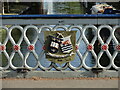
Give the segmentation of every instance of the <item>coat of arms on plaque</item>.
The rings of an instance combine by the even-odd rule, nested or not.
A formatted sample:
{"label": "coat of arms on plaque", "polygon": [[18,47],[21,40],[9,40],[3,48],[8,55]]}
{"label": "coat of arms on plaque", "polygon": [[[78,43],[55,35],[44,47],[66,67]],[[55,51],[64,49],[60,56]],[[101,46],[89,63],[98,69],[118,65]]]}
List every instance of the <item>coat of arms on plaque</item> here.
{"label": "coat of arms on plaque", "polygon": [[73,59],[74,61],[75,53],[76,37],[76,31],[44,31],[45,45],[44,44],[45,49],[45,53],[46,57],[49,61],[51,61],[55,63],[59,63],[60,64],[72,61]]}

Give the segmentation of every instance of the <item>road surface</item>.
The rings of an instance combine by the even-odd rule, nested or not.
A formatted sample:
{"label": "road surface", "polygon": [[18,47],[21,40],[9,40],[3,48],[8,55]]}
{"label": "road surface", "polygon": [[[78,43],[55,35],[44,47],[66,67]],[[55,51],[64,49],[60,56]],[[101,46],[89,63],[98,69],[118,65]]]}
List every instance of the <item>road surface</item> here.
{"label": "road surface", "polygon": [[3,79],[2,82],[2,88],[117,88],[119,87],[118,82],[119,84],[119,80],[117,79],[39,79],[33,78],[35,79]]}

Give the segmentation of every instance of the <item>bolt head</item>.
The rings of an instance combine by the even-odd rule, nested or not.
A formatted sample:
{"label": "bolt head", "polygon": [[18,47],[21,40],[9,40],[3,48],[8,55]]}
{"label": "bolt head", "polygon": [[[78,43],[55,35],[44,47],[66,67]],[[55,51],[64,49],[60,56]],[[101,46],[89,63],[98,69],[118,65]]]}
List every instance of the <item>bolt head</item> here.
{"label": "bolt head", "polygon": [[105,44],[101,46],[101,49],[105,51],[108,49],[108,45]]}
{"label": "bolt head", "polygon": [[20,50],[20,46],[19,45],[15,45],[14,44],[13,49],[16,51]]}
{"label": "bolt head", "polygon": [[34,50],[34,46],[33,45],[29,45],[28,48],[28,50],[33,51]]}
{"label": "bolt head", "polygon": [[0,51],[4,51],[6,49],[5,45],[0,45]]}
{"label": "bolt head", "polygon": [[89,44],[87,47],[88,52],[89,51],[93,50],[93,45]]}
{"label": "bolt head", "polygon": [[120,51],[120,45],[117,45],[116,48],[116,50]]}

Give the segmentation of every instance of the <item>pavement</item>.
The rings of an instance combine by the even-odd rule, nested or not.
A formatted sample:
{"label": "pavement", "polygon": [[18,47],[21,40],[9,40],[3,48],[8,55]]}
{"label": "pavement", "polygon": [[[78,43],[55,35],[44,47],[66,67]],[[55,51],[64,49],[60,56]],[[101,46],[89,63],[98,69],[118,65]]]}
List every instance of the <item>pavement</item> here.
{"label": "pavement", "polygon": [[119,80],[117,79],[37,79],[33,78],[35,79],[3,79],[2,82],[2,88],[117,88],[119,87],[118,82],[119,84]]}

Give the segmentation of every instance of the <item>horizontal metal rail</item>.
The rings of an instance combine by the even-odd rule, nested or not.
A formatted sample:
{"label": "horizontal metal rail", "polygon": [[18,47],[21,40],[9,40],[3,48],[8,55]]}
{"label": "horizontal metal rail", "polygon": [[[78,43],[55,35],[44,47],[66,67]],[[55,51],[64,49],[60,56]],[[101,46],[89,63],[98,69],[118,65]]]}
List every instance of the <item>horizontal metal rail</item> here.
{"label": "horizontal metal rail", "polygon": [[[93,68],[111,69],[111,67],[112,67],[117,70],[120,68],[116,65],[116,56],[119,60],[117,62],[120,62],[120,56],[119,58],[120,50],[120,43],[115,33],[120,30],[120,16],[119,14],[113,15],[104,15],[98,14],[100,15],[2,15],[2,25],[0,26],[0,30],[4,29],[6,31],[7,35],[3,42],[0,42],[0,53],[5,55],[7,59],[7,65],[3,67],[1,65],[0,70],[6,70],[10,68],[14,69],[15,70],[21,68],[33,69],[37,69],[39,68],[42,70],[50,70],[54,69],[59,70],[80,70],[83,68],[89,70]],[[55,63],[47,61],[45,57],[44,49],[42,48],[44,45],[44,41],[42,33],[44,31],[56,31],[58,30],[71,31],[76,30],[77,32],[76,41],[76,45],[78,49],[76,51],[76,56],[75,60],[61,65],[59,65]],[[21,66],[17,66],[13,64],[13,59],[15,58],[15,54],[18,54],[21,59],[22,63]],[[12,32],[16,30],[16,29],[20,31],[21,32],[21,36],[19,38],[17,42],[14,40]],[[32,66],[28,64],[28,57],[29,59],[31,52],[35,58],[36,65]],[[102,66],[101,60],[102,56],[103,58],[105,53],[109,63],[107,66]],[[90,42],[89,39],[86,35],[86,31],[89,33],[90,29],[92,29],[92,34],[94,36]],[[86,60],[92,61],[93,58],[94,60],[94,66],[90,66],[86,64]],[[109,35],[108,37],[105,36],[100,34],[104,29],[104,33],[108,33]],[[30,36],[33,34],[34,39],[30,40],[28,33],[27,33],[29,31]],[[8,40],[10,43],[11,41],[12,47],[7,47]],[[113,50],[111,54],[111,52],[109,48],[111,47],[111,42],[113,42],[112,45]],[[9,48],[12,48],[11,54],[8,54],[8,52]],[[24,47],[26,53],[23,52],[21,48],[22,48]],[[23,46],[22,42],[26,42],[25,46]],[[91,57],[91,58],[87,59],[90,53]],[[100,49],[97,53],[95,49]],[[88,33],[90,37],[92,35],[90,34]],[[106,41],[103,40],[106,37]],[[103,61],[107,60],[105,58]],[[36,50],[39,49],[38,51]]]}
{"label": "horizontal metal rail", "polygon": [[70,18],[68,19],[73,18],[120,18],[120,14],[66,14],[60,15],[58,14],[54,15],[50,14],[52,15],[0,15],[0,17],[5,18]]}

